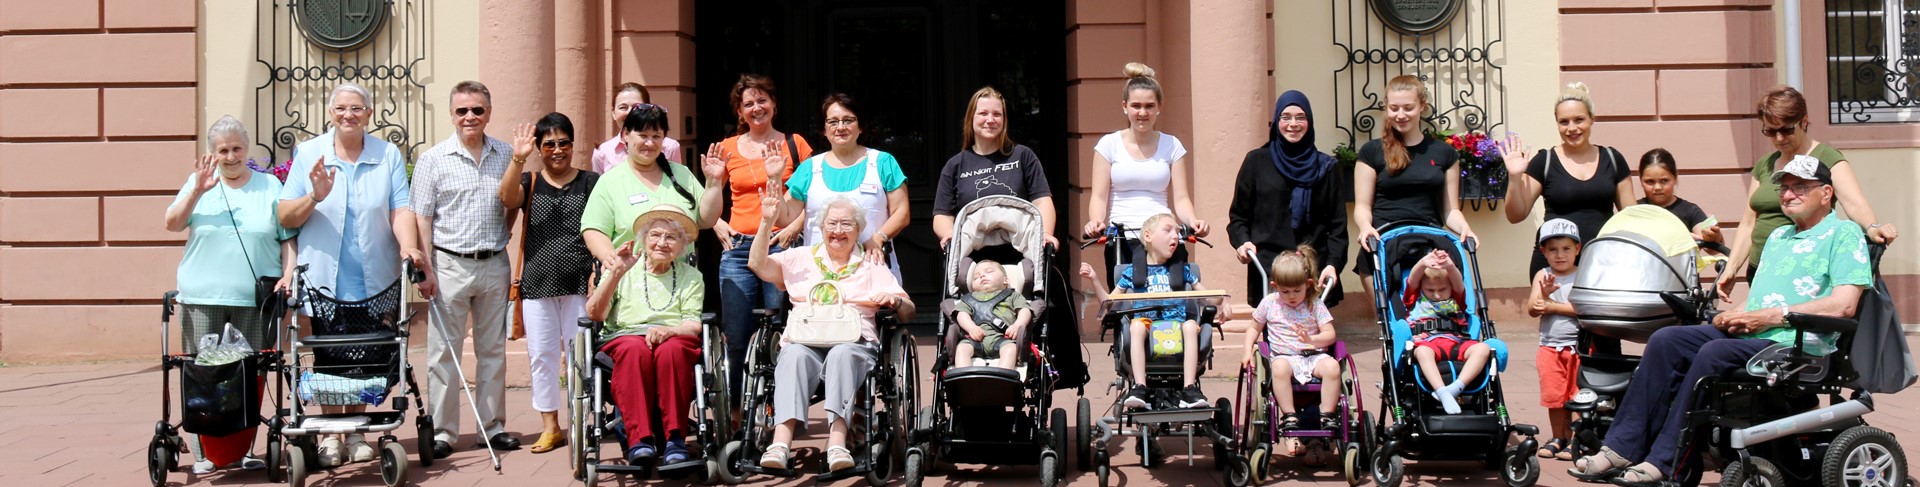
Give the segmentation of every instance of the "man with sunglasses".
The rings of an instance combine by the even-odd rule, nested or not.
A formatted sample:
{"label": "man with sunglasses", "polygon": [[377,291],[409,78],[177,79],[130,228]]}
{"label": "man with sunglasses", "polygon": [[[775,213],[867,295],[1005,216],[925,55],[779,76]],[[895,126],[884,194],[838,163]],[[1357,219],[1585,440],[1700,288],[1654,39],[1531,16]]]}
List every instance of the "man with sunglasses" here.
{"label": "man with sunglasses", "polygon": [[[1654,332],[1600,453],[1581,459],[1570,473],[1583,480],[1610,480],[1619,485],[1651,485],[1671,477],[1678,457],[1677,445],[1696,385],[1702,378],[1732,373],[1765,348],[1777,344],[1794,347],[1797,331],[1785,325],[1788,313],[1852,318],[1861,295],[1872,286],[1872,271],[1863,228],[1834,214],[1835,190],[1832,169],[1813,158],[1797,158],[1771,174],[1770,181],[1777,184],[1781,207],[1792,223],[1776,228],[1768,238],[1743,310],[1717,314],[1710,325],[1672,326]],[[1803,350],[1822,356],[1836,351],[1838,334],[1807,332]]]}
{"label": "man with sunglasses", "polygon": [[467,337],[466,325],[471,317],[476,362],[475,407],[484,424],[477,426],[483,440],[502,450],[517,450],[520,442],[505,431],[505,350],[510,264],[504,250],[508,242],[509,227],[498,190],[513,153],[510,144],[485,134],[491,116],[490,91],[478,81],[463,81],[453,86],[449,104],[455,135],[421,153],[414,169],[411,208],[417,216],[423,251],[432,260],[419,290],[430,302],[428,347],[430,404],[435,426],[433,449],[435,457],[449,456],[460,434],[463,415],[460,410],[460,376],[453,363]]}

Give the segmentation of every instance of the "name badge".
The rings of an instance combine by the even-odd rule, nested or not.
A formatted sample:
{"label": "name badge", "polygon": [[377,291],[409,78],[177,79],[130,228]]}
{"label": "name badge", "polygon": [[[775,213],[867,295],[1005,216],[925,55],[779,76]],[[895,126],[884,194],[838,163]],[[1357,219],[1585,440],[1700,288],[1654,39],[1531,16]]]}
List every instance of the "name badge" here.
{"label": "name badge", "polygon": [[641,193],[630,195],[628,199],[630,205],[638,205],[646,203],[651,200],[649,196]]}
{"label": "name badge", "polygon": [[864,194],[876,194],[880,192],[880,185],[876,184],[862,184],[859,189],[860,192]]}

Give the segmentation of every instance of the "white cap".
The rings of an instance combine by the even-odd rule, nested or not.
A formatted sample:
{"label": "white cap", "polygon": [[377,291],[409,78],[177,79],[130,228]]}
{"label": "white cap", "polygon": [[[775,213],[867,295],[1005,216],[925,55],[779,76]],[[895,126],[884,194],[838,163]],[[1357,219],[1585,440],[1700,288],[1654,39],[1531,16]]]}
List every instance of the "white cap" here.
{"label": "white cap", "polygon": [[1581,241],[1577,225],[1570,221],[1562,218],[1557,218],[1546,222],[1540,227],[1538,243],[1544,243],[1549,239],[1557,237],[1567,237],[1572,239],[1577,243]]}

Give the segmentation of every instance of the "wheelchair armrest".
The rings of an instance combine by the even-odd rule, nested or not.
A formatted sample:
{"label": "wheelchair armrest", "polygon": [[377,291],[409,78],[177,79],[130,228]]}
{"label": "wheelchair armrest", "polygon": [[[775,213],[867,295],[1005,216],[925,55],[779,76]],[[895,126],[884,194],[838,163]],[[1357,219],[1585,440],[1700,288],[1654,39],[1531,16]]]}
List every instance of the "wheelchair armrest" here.
{"label": "wheelchair armrest", "polygon": [[1858,321],[1852,318],[1841,318],[1793,312],[1785,314],[1785,320],[1789,326],[1802,331],[1847,333],[1855,331],[1858,326]]}
{"label": "wheelchair armrest", "polygon": [[876,327],[880,329],[889,329],[900,325],[899,312],[892,308],[882,307],[875,311],[875,319]]}
{"label": "wheelchair armrest", "polygon": [[719,322],[719,317],[718,313],[708,312],[702,312],[698,321],[704,326],[716,326]]}
{"label": "wheelchair armrest", "polygon": [[593,319],[583,317],[579,319],[577,323],[580,328],[589,329],[596,333],[600,332],[604,324],[604,322],[592,320]]}

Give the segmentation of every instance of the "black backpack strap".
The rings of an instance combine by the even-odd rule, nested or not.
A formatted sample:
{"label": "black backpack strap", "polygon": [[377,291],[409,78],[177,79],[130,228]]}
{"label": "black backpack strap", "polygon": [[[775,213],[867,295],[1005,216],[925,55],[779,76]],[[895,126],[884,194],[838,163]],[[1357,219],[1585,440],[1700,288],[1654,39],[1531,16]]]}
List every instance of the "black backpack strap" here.
{"label": "black backpack strap", "polygon": [[1012,296],[1013,290],[1009,288],[1002,290],[993,296],[984,300],[975,299],[970,293],[962,296],[961,302],[967,306],[970,315],[976,324],[982,326],[990,324],[998,318],[993,315],[993,309]]}

